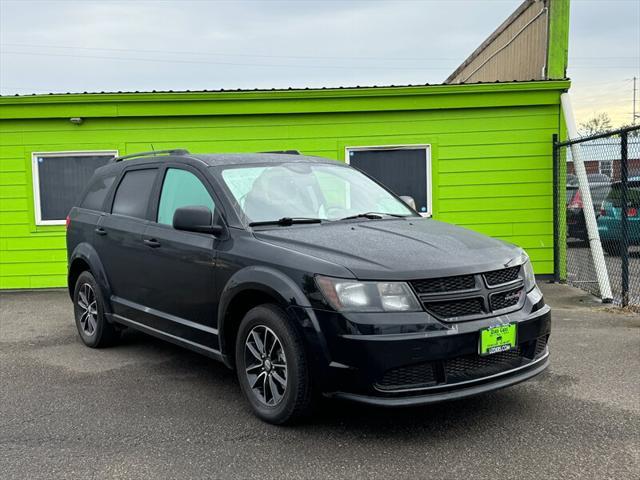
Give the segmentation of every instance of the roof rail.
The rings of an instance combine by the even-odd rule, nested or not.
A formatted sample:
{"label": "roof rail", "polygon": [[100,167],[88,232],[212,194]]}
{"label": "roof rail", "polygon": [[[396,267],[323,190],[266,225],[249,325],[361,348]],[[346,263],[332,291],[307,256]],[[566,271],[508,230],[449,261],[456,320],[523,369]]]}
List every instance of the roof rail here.
{"label": "roof rail", "polygon": [[114,163],[124,160],[128,160],[134,158],[149,156],[155,156],[159,154],[168,155],[187,155],[191,152],[185,149],[171,149],[167,150],[163,150],[143,152],[136,153],[117,157],[116,156],[113,160]]}
{"label": "roof rail", "polygon": [[301,155],[301,152],[297,150],[280,150],[276,151],[270,151],[260,152],[258,153],[271,154],[282,154],[297,155]]}

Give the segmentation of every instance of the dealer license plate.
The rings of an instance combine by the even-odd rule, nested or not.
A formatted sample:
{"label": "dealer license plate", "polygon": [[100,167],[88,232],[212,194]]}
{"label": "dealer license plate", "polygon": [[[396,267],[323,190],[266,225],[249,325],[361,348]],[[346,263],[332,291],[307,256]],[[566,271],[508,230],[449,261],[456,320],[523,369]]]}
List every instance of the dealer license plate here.
{"label": "dealer license plate", "polygon": [[516,347],[516,341],[517,337],[516,332],[516,324],[507,324],[480,330],[479,355],[489,355],[510,350]]}

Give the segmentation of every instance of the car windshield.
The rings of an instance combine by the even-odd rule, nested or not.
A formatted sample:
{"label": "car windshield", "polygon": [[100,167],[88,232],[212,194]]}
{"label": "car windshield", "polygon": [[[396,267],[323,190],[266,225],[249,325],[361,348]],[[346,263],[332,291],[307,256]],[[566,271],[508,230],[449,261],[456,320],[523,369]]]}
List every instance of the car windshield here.
{"label": "car windshield", "polygon": [[309,219],[336,220],[367,213],[376,213],[367,218],[377,218],[385,215],[398,216],[414,216],[418,215],[382,187],[360,172],[348,166],[294,162],[278,164],[241,166],[226,167],[222,172],[222,178],[250,223],[276,221],[283,218],[294,219]]}

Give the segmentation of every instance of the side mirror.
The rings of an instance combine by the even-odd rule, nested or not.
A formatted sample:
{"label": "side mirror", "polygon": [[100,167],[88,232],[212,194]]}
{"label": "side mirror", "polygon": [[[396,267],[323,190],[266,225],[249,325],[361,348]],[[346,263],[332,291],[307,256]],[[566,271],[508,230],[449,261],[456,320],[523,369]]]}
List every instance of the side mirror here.
{"label": "side mirror", "polygon": [[202,206],[187,206],[176,209],[174,213],[173,220],[173,227],[178,230],[188,231],[202,233],[208,233],[218,237],[223,231],[223,227],[219,225],[212,225],[212,212],[208,207]]}
{"label": "side mirror", "polygon": [[409,206],[414,210],[416,210],[416,206],[415,201],[412,196],[400,196],[399,198],[405,203]]}

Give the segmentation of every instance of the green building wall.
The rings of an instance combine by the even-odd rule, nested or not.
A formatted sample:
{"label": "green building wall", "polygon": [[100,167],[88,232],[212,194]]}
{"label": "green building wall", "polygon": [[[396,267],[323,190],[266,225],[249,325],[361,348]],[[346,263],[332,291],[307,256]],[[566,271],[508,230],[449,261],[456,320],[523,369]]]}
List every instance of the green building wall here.
{"label": "green building wall", "polygon": [[[290,149],[344,161],[346,146],[430,144],[431,148],[433,188],[433,217],[512,242],[525,248],[533,260],[537,274],[550,274],[553,270],[552,134],[561,132],[560,94],[568,89],[569,81],[517,82],[519,83],[265,91],[40,95],[21,97],[0,97],[0,289],[59,287],[66,285],[66,258],[64,225],[37,226],[35,222],[32,171],[32,152],[99,150],[118,150],[121,155],[154,149],[186,148],[193,152],[249,152]],[[82,125],[71,124],[70,117],[82,117]]]}

